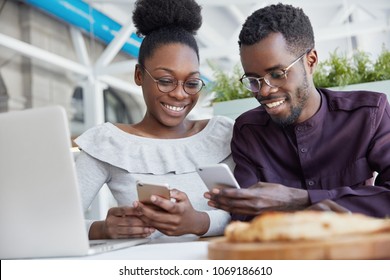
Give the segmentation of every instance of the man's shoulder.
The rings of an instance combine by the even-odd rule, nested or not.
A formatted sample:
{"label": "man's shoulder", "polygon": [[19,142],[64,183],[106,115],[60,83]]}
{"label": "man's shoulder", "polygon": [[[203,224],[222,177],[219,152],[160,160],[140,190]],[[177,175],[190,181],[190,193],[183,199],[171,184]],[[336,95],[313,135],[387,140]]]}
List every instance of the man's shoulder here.
{"label": "man's shoulder", "polygon": [[342,110],[348,111],[353,110],[364,107],[378,107],[382,104],[387,100],[387,96],[383,93],[362,90],[346,91],[337,91],[326,89],[319,89],[322,94],[326,96],[328,103],[329,109],[333,111]]}
{"label": "man's shoulder", "polygon": [[249,125],[264,126],[265,125],[269,122],[270,118],[266,111],[265,110],[262,106],[260,106],[243,113],[238,117],[236,119],[235,124],[236,128],[240,129],[244,126]]}

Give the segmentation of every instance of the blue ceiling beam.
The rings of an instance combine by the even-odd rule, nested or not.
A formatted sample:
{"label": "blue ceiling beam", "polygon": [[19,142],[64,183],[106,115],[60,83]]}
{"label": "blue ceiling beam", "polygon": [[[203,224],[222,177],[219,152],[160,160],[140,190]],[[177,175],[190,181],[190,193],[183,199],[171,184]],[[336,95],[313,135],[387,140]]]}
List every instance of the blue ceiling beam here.
{"label": "blue ceiling beam", "polygon": [[[83,1],[79,0],[23,0],[24,3],[29,4],[63,21],[81,29],[86,32],[92,34],[105,43],[108,44],[113,40],[122,27],[119,23],[110,18]],[[121,50],[129,54],[134,58],[138,58],[139,49],[142,39],[133,32],[123,46]]]}

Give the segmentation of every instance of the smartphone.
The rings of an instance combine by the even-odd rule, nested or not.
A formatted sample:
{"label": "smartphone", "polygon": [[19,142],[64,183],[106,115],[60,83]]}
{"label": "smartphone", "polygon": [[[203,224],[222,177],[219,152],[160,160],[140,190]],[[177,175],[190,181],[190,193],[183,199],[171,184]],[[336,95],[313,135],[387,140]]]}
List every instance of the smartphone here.
{"label": "smartphone", "polygon": [[144,203],[153,204],[150,200],[151,195],[156,195],[162,197],[166,199],[170,199],[170,193],[169,184],[157,184],[147,183],[139,181],[136,182],[139,202],[140,201]]}
{"label": "smartphone", "polygon": [[240,188],[240,187],[230,169],[227,164],[222,163],[218,163],[220,164],[216,164],[205,166],[201,166],[197,167],[197,172],[209,190],[211,190],[218,184],[226,185],[226,187]]}

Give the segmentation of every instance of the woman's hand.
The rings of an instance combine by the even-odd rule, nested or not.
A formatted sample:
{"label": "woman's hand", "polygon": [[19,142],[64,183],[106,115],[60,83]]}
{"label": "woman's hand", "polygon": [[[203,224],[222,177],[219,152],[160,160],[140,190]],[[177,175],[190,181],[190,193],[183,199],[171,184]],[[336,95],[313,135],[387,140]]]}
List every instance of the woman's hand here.
{"label": "woman's hand", "polygon": [[149,226],[143,221],[139,218],[140,214],[135,208],[131,207],[112,207],[108,212],[105,221],[100,221],[94,222],[91,226],[89,233],[89,239],[109,239],[130,238],[134,238],[139,237],[143,238],[148,236],[156,230]]}
{"label": "woman's hand", "polygon": [[171,192],[171,196],[175,201],[168,200],[158,196],[152,195],[151,200],[154,206],[149,206],[140,202],[135,202],[134,206],[141,215],[140,218],[144,223],[149,225],[154,228],[167,235],[173,236],[177,236],[190,233],[198,235],[202,235],[207,232],[210,223],[209,216],[204,212],[196,211],[192,206],[186,194],[178,190],[174,189]]}

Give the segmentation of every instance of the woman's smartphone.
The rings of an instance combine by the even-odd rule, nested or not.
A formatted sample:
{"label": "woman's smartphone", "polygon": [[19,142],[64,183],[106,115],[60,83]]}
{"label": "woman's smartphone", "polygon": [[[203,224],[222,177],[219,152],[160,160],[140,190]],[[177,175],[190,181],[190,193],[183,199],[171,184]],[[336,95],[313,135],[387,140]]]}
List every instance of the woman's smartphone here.
{"label": "woman's smartphone", "polygon": [[240,187],[234,176],[227,165],[223,163],[211,165],[205,166],[201,166],[197,167],[197,172],[209,190],[211,190],[217,186],[215,185],[224,185],[227,187],[240,188]]}
{"label": "woman's smartphone", "polygon": [[162,197],[166,199],[170,199],[170,194],[169,185],[167,184],[157,184],[147,183],[139,181],[136,182],[136,183],[138,195],[138,200],[142,202],[142,203],[151,204],[153,203],[150,200],[151,195],[156,195]]}

